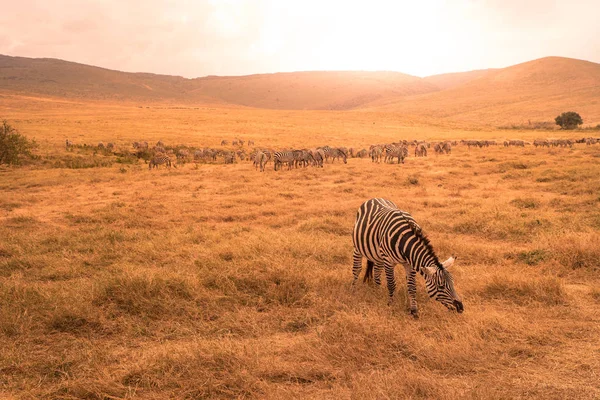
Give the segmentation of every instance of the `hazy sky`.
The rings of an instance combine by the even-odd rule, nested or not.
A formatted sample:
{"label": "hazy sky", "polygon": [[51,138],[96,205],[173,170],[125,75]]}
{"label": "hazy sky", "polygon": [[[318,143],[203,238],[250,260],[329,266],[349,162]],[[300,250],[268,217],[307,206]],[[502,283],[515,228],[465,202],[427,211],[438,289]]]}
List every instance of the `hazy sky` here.
{"label": "hazy sky", "polygon": [[131,72],[149,72],[195,77],[209,75],[238,75],[269,72],[316,70],[392,70],[419,76],[492,67],[502,67],[550,55],[578,58],[600,63],[600,0],[414,0],[408,1],[342,0],[172,0],[1,0],[0,27],[0,53],[17,56],[57,58]]}

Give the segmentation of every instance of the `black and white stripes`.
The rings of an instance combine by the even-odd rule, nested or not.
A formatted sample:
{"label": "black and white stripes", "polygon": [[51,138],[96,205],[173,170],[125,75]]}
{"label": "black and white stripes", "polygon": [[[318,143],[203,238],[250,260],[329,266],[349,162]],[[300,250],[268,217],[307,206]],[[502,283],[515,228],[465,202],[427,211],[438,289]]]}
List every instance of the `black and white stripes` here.
{"label": "black and white stripes", "polygon": [[390,304],[396,287],[394,269],[396,264],[403,264],[406,273],[407,287],[410,303],[410,311],[415,317],[418,313],[416,298],[416,271],[423,276],[429,296],[440,302],[449,309],[455,309],[459,312],[463,311],[462,301],[454,289],[452,277],[447,268],[454,262],[454,258],[450,258],[443,263],[439,261],[429,241],[413,218],[409,213],[399,210],[393,202],[379,198],[373,198],[362,204],[358,211],[353,234],[354,251],[353,256],[353,285],[357,281],[362,268],[362,257],[367,258],[367,269],[365,275],[365,281],[374,277],[375,283],[380,284],[381,270],[385,270]]}

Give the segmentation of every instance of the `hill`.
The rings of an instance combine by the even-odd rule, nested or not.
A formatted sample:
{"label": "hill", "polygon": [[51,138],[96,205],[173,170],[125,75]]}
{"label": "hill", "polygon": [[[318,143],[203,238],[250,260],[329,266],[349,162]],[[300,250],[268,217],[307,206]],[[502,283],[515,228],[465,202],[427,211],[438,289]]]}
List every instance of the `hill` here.
{"label": "hill", "polygon": [[43,96],[57,98],[121,101],[186,103],[237,106],[271,109],[294,110],[347,110],[354,109],[397,113],[412,117],[417,120],[494,126],[553,120],[560,112],[574,110],[581,114],[586,124],[600,124],[600,64],[568,58],[548,57],[500,69],[491,69],[438,75],[422,78],[396,72],[328,71],[296,72],[223,77],[217,76],[189,79],[181,77],[143,73],[128,73],[59,60],[0,56],[0,93]]}
{"label": "hill", "polygon": [[558,57],[548,57],[505,68],[491,71],[478,78],[448,89],[433,93],[372,103],[369,108],[444,119],[451,121],[485,122],[490,124],[521,123],[529,121],[550,121],[562,111],[575,110],[581,114],[585,123],[600,123],[600,64],[580,60]]}
{"label": "hill", "polygon": [[192,79],[182,77],[141,73],[128,73],[54,59],[38,59],[4,56],[0,55],[0,86],[2,90],[14,93],[43,95],[57,97],[102,100],[167,101],[219,104],[223,103],[262,108],[283,109],[334,109],[338,110],[354,108],[378,99],[420,94],[438,90],[435,86],[416,77],[396,72],[361,72],[343,71],[276,73],[234,77],[222,77],[214,76]]}
{"label": "hill", "polygon": [[482,70],[478,70],[463,72],[449,73],[434,75],[423,78],[425,82],[429,82],[437,87],[442,90],[450,89],[461,85],[486,75],[491,72],[495,71],[497,69],[486,69]]}

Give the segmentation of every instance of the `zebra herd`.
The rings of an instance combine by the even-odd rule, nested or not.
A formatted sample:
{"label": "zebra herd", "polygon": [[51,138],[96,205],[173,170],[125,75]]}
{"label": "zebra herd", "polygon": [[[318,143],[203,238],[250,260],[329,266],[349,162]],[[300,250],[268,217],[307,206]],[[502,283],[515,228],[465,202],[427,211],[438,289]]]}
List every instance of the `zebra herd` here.
{"label": "zebra herd", "polygon": [[[414,147],[414,157],[427,157],[432,146],[436,155],[450,155],[453,147],[459,144],[472,148],[484,148],[501,144],[505,147],[524,147],[532,144],[536,147],[573,147],[575,143],[584,143],[589,146],[600,143],[600,138],[589,137],[576,140],[568,139],[536,139],[532,143],[517,139],[506,140],[499,143],[494,140],[471,140],[431,142],[415,140],[403,140],[396,142],[370,145],[368,150],[364,148],[359,150],[353,148],[324,146],[314,148],[276,150],[264,148],[255,148],[248,154],[242,145],[254,146],[254,141],[238,139],[230,142],[235,148],[198,148],[180,145],[176,146],[166,146],[161,140],[151,147],[147,141],[137,141],[132,144],[133,152],[126,150],[118,150],[112,141],[106,144],[100,142],[96,145],[76,145],[69,139],[65,140],[66,149],[71,151],[74,147],[91,149],[117,155],[132,154],[145,160],[151,169],[164,165],[169,167],[188,162],[216,162],[220,156],[224,164],[232,164],[247,160],[252,161],[256,169],[263,172],[268,163],[273,162],[274,171],[282,170],[285,165],[289,169],[312,166],[323,168],[324,163],[339,161],[346,165],[348,158],[363,158],[370,157],[372,162],[403,164],[411,152],[408,147]],[[220,145],[229,146],[228,140],[223,140]]]}
{"label": "zebra herd", "polygon": [[323,168],[324,162],[340,160],[347,164],[349,150],[344,147],[336,147],[324,146],[311,149],[287,150],[277,151],[269,149],[256,149],[251,152],[249,157],[253,162],[255,169],[260,169],[261,172],[264,172],[266,164],[272,161],[274,166],[275,171],[281,170],[284,165],[287,165],[289,171],[294,168],[311,166]]}

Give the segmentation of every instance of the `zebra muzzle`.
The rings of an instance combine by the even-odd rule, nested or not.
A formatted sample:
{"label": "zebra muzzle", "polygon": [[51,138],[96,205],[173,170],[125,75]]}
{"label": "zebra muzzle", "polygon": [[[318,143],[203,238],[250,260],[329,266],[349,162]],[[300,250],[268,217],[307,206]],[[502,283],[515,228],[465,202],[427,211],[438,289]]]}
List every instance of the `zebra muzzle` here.
{"label": "zebra muzzle", "polygon": [[462,302],[454,300],[456,301],[453,302],[456,309],[456,310],[458,313],[462,313],[464,311],[464,307]]}

